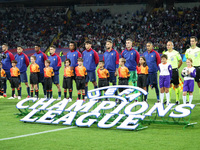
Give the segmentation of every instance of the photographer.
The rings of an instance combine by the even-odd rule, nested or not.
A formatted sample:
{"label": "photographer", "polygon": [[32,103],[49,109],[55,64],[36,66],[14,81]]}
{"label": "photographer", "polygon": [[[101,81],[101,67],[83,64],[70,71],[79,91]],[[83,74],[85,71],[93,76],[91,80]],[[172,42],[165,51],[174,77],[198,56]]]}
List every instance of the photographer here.
{"label": "photographer", "polygon": [[6,97],[7,97],[6,92],[7,86],[6,82],[7,84],[7,78],[10,82],[10,77],[11,77],[10,73],[10,69],[12,66],[11,64],[13,63],[11,63],[14,59],[14,57],[12,53],[8,51],[8,46],[5,42],[2,46],[3,55],[4,54],[6,55],[6,59],[4,56],[2,60],[2,66],[3,64],[2,68],[5,70],[6,74],[6,80],[5,80],[3,88],[4,88],[4,92],[3,96]]}

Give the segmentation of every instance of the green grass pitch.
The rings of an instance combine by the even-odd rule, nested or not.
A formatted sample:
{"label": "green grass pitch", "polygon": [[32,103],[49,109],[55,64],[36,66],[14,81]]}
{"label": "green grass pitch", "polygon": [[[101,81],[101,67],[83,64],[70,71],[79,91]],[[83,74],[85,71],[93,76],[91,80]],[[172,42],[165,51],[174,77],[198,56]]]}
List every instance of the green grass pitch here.
{"label": "green grass pitch", "polygon": [[[105,150],[134,150],[132,149],[141,150],[139,149],[148,150],[200,150],[200,143],[199,145],[200,138],[200,105],[197,103],[200,103],[199,92],[197,85],[195,83],[195,87],[193,103],[197,105],[192,112],[191,122],[197,122],[198,124],[193,127],[189,127],[183,130],[183,125],[175,125],[155,124],[147,125],[149,128],[139,131],[119,130],[114,127],[110,129],[102,129],[97,127],[97,124],[92,125],[90,128],[84,127],[77,127],[65,130],[63,130],[30,136],[7,140],[1,141],[1,139],[6,138],[35,133],[62,128],[68,127],[70,126],[58,125],[52,125],[33,123],[24,123],[18,120],[22,119],[13,114],[19,113],[16,106],[18,99],[11,100],[5,99],[0,99],[0,150],[55,150],[53,149],[62,150],[64,149],[69,150],[98,150],[96,149]],[[149,91],[148,102],[151,108],[156,101],[156,97],[154,89]],[[22,99],[27,96],[25,85],[23,83],[22,95]],[[54,84],[53,88],[53,92],[54,98],[57,98],[57,89]],[[60,82],[62,86],[62,77],[64,68],[62,64],[62,68],[60,70]],[[77,92],[74,86],[73,97],[74,102],[77,98]],[[11,89],[8,83],[8,88],[7,93],[9,98],[11,95]],[[172,97],[172,102],[175,102],[175,96],[174,91]],[[89,82],[89,90],[93,89],[93,85]],[[42,91],[40,93],[40,97],[44,96]],[[42,90],[42,89],[41,84],[39,89]],[[63,97],[63,88],[62,90],[62,99]],[[182,67],[182,69],[185,65],[185,62]],[[181,104],[182,102],[182,95],[181,97]]]}

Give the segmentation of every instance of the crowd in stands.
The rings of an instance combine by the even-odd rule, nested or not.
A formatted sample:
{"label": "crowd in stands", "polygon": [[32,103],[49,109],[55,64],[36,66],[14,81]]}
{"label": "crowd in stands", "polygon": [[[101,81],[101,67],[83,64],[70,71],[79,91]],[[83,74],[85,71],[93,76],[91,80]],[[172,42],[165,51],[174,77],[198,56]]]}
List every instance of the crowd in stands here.
{"label": "crowd in stands", "polygon": [[64,23],[66,23],[67,19],[66,12],[66,8],[45,8],[41,9],[31,8],[24,8],[8,7],[10,8],[0,9],[0,41],[3,43],[8,43],[9,47],[12,48],[16,48],[17,45],[21,45],[25,48],[35,47],[34,46],[35,43],[40,43],[40,45],[44,48],[48,47],[50,44],[53,38],[57,35],[58,31]]}
{"label": "crowd in stands", "polygon": [[60,32],[63,34],[59,38],[54,44],[58,47],[68,47],[69,41],[73,40],[77,42],[80,51],[84,51],[84,41],[88,39],[92,40],[93,44],[93,48],[98,52],[102,54],[105,50],[105,41],[108,39],[112,39],[114,44],[114,48],[120,52],[125,49],[125,41],[128,36],[134,40],[134,48],[141,53],[145,51],[145,45],[147,41],[153,42],[156,49],[160,52],[166,49],[166,41],[173,40],[175,49],[182,53],[189,47],[189,37],[193,35],[200,38],[199,29],[200,31],[200,7],[196,7],[192,9],[177,9],[173,8],[168,10],[161,9],[157,9],[149,13],[144,10],[140,10],[134,13],[129,10],[124,14],[118,14],[112,15],[109,10],[105,9],[95,11],[89,10],[86,12],[79,12],[71,9],[71,17],[69,21],[66,12],[66,8],[44,8],[40,10],[33,8],[29,9],[25,8],[7,8],[0,12],[0,23],[1,27],[0,32],[0,38],[2,43],[7,42],[10,47],[14,48],[18,45],[22,45],[28,48],[34,46],[34,43],[40,43],[43,48],[47,48],[55,36]]}

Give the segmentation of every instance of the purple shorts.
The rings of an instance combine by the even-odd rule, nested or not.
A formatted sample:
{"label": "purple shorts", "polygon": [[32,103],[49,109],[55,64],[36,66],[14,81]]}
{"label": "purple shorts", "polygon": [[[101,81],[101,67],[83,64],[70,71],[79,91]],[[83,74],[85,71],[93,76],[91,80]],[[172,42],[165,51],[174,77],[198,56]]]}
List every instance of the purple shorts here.
{"label": "purple shorts", "polygon": [[194,90],[194,80],[185,80],[183,86],[183,92],[189,91],[187,92],[193,92]]}
{"label": "purple shorts", "polygon": [[159,83],[161,89],[163,87],[170,88],[170,75],[168,76],[160,76],[159,79]]}

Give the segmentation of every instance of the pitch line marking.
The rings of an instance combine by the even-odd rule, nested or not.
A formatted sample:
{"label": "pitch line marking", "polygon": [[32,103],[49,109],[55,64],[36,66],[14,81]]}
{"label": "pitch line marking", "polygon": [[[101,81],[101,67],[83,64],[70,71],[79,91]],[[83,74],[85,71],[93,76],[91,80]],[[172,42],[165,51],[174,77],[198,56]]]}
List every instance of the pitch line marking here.
{"label": "pitch line marking", "polygon": [[31,136],[38,135],[46,133],[54,132],[68,129],[74,128],[77,126],[73,126],[71,127],[62,128],[51,130],[45,131],[34,133],[23,135],[13,137],[5,138],[0,139],[0,141],[9,140],[19,138]]}

